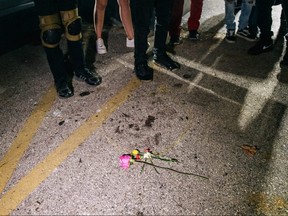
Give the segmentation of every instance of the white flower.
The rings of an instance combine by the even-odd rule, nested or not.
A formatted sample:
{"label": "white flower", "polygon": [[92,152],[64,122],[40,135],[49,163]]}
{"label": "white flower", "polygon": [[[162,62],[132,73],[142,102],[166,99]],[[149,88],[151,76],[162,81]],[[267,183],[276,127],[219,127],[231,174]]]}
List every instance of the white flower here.
{"label": "white flower", "polygon": [[150,152],[146,152],[143,154],[143,158],[146,159],[151,159],[152,158],[152,154]]}

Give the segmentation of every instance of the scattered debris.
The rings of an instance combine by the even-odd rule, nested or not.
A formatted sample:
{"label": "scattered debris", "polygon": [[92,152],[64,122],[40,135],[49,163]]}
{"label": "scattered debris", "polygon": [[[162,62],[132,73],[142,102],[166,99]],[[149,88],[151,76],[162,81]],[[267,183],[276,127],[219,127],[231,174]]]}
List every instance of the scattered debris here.
{"label": "scattered debris", "polygon": [[258,149],[257,146],[242,145],[241,147],[245,154],[251,157],[255,155]]}
{"label": "scattered debris", "polygon": [[123,113],[121,114],[125,117],[130,117],[130,115]]}
{"label": "scattered debris", "polygon": [[145,126],[148,127],[152,127],[152,123],[154,122],[156,118],[153,116],[151,116],[149,115],[145,122]]}
{"label": "scattered debris", "polygon": [[116,133],[120,134],[124,131],[120,129],[120,126],[116,126],[118,127],[116,128],[115,133]]}
{"label": "scattered debris", "polygon": [[161,132],[157,133],[154,135],[155,141],[155,145],[159,145],[159,144],[161,140],[161,133],[159,133]]}
{"label": "scattered debris", "polygon": [[185,74],[184,73],[183,78],[188,79],[192,77],[191,74]]}
{"label": "scattered debris", "polygon": [[89,95],[91,93],[89,91],[85,91],[79,94],[82,98],[83,97]]}

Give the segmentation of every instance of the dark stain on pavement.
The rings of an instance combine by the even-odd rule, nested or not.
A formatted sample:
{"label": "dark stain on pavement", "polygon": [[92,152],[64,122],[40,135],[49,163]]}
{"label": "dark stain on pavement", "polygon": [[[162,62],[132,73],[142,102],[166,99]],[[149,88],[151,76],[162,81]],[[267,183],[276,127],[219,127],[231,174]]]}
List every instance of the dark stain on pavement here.
{"label": "dark stain on pavement", "polygon": [[79,94],[82,98],[83,97],[89,95],[91,93],[89,91],[85,91]]}
{"label": "dark stain on pavement", "polygon": [[156,118],[153,116],[151,116],[149,115],[145,122],[145,126],[148,127],[152,127],[152,125],[154,122]]}
{"label": "dark stain on pavement", "polygon": [[161,133],[159,132],[160,133],[156,133],[154,136],[155,141],[155,145],[159,145],[159,144],[161,141]]}

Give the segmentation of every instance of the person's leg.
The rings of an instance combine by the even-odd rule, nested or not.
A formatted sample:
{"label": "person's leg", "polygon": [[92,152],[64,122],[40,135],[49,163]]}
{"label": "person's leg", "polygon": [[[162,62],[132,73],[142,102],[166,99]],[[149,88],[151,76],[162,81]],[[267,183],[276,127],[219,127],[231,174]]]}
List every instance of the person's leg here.
{"label": "person's leg", "polygon": [[188,29],[189,31],[194,30],[198,30],[198,29],[200,25],[200,20],[202,12],[203,2],[203,0],[191,0],[190,7],[190,15],[188,21]]}
{"label": "person's leg", "polygon": [[95,0],[94,6],[93,19],[94,24],[94,28],[96,35],[96,47],[98,54],[103,54],[107,53],[107,51],[106,47],[102,38],[103,27],[104,25],[105,11],[107,4],[108,0]]}
{"label": "person's leg", "polygon": [[200,20],[202,12],[203,2],[203,0],[191,0],[190,7],[190,16],[188,20],[189,40],[198,40],[199,38],[198,27],[199,29],[200,24]]}
{"label": "person's leg", "polygon": [[167,55],[166,50],[166,42],[171,15],[172,5],[173,7],[173,0],[156,0],[155,5],[156,17],[155,34],[154,38],[153,59],[154,63],[164,67],[169,70],[172,70],[180,68],[180,64],[174,61]]}
{"label": "person's leg", "polygon": [[47,58],[48,63],[53,76],[58,95],[65,98],[73,96],[73,92],[68,85],[68,76],[65,65],[64,60],[64,56],[62,51],[59,45],[61,38],[63,32],[61,26],[62,25],[60,15],[57,6],[53,0],[35,0],[35,7],[37,11],[39,18],[41,33],[41,39]]}
{"label": "person's leg", "polygon": [[94,27],[97,39],[100,38],[102,38],[102,34],[104,23],[105,14],[105,10],[107,5],[108,0],[95,0],[94,9]]}
{"label": "person's leg", "polygon": [[134,54],[134,58],[135,72],[137,77],[141,80],[153,80],[153,69],[149,68],[147,63],[148,57],[146,53],[148,46],[148,41],[147,39],[150,29],[149,30],[150,21],[154,7],[155,0],[131,0],[132,18],[134,29],[134,37],[135,43]]}
{"label": "person's leg", "polygon": [[225,39],[228,43],[234,43],[236,42],[235,29],[236,29],[235,16],[234,12],[235,8],[234,0],[224,0],[225,2],[225,22],[227,31]]}
{"label": "person's leg", "polygon": [[272,50],[273,50],[273,41],[271,37],[272,37],[273,33],[271,30],[272,22],[272,7],[274,3],[274,0],[257,0],[256,2],[256,6],[258,15],[257,20],[258,20],[258,24],[260,31],[260,40],[252,47],[248,50],[248,54],[253,55],[258,55],[262,53],[268,52]]}
{"label": "person's leg", "polygon": [[82,42],[82,36],[81,32],[82,28],[81,17],[78,15],[77,0],[58,0],[58,7],[60,11],[61,15],[62,23],[64,27],[65,31],[65,36],[67,40],[68,49],[68,53],[71,61],[71,63],[75,72],[75,76],[90,85],[98,85],[101,83],[102,79],[97,73],[93,74],[87,69],[85,62],[83,49]]}
{"label": "person's leg", "polygon": [[119,7],[119,11],[120,17],[124,27],[128,39],[134,39],[134,33],[132,21],[130,6],[130,0],[118,0]]}
{"label": "person's leg", "polygon": [[239,21],[238,30],[242,30],[246,28],[247,28],[249,21],[249,17],[251,13],[252,8],[254,3],[253,0],[242,0],[241,11],[240,18],[239,16]]}
{"label": "person's leg", "polygon": [[254,4],[251,10],[251,12],[249,18],[249,32],[253,38],[254,37],[257,38],[258,33],[258,29],[257,12],[258,14],[257,9],[255,3]]}
{"label": "person's leg", "polygon": [[254,0],[242,0],[241,9],[241,13],[239,19],[238,29],[236,35],[248,41],[253,42],[257,40],[256,33],[250,34],[249,24],[249,20],[254,4]]}
{"label": "person's leg", "polygon": [[173,44],[179,44],[180,42],[180,35],[181,29],[180,29],[183,13],[184,0],[174,0],[173,5],[171,17],[169,28],[170,43]]}
{"label": "person's leg", "polygon": [[155,13],[156,18],[155,33],[154,48],[154,52],[158,54],[162,54],[166,53],[166,42],[171,16],[172,8],[173,4],[173,0],[156,0],[155,3]]}
{"label": "person's leg", "polygon": [[132,17],[130,7],[130,0],[118,0],[119,7],[119,11],[120,17],[124,27],[127,37],[126,42],[126,46],[132,48],[135,46],[134,43],[134,31],[132,21]]}
{"label": "person's leg", "polygon": [[235,31],[236,27],[235,19],[234,8],[235,10],[234,0],[224,0],[225,2],[225,22],[227,31],[233,31],[231,30]]}
{"label": "person's leg", "polygon": [[256,1],[256,5],[258,12],[258,25],[260,29],[260,38],[266,40],[271,40],[273,33],[271,30],[272,22],[272,8],[274,1],[275,0],[258,0]]}

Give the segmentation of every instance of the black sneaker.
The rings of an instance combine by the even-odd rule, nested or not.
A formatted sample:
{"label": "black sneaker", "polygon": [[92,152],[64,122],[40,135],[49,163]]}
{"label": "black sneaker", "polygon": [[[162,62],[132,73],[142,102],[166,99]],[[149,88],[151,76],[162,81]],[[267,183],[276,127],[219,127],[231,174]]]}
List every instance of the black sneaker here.
{"label": "black sneaker", "polygon": [[253,55],[257,55],[267,52],[272,51],[274,47],[273,40],[271,39],[268,40],[264,40],[260,38],[260,40],[252,47],[248,50],[248,54]]}
{"label": "black sneaker", "polygon": [[68,82],[64,81],[60,82],[62,83],[56,84],[55,84],[58,96],[62,98],[68,98],[73,96],[74,95],[73,90],[69,87]]}
{"label": "black sneaker", "polygon": [[239,29],[236,34],[237,36],[251,42],[253,42],[257,41],[257,36],[250,34],[249,30],[247,27],[243,29]]}
{"label": "black sneaker", "polygon": [[183,43],[183,41],[181,37],[171,37],[169,43],[169,45],[175,45],[173,46],[178,45],[179,45]]}
{"label": "black sneaker", "polygon": [[153,58],[153,62],[157,65],[165,68],[171,71],[175,70],[180,68],[180,64],[177,62],[173,60],[165,53],[166,54],[154,54]]}
{"label": "black sneaker", "polygon": [[143,63],[143,64],[136,65],[134,69],[134,73],[135,72],[138,79],[141,80],[146,81],[153,80],[153,69],[148,66],[147,63]]}
{"label": "black sneaker", "polygon": [[189,39],[193,41],[195,41],[199,40],[200,35],[197,30],[193,30],[189,31]]}
{"label": "black sneaker", "polygon": [[90,72],[88,68],[83,68],[83,69],[76,71],[75,70],[75,75],[79,80],[84,81],[88,84],[91,85],[97,85],[101,84],[102,81],[102,77],[99,75],[94,71],[94,73]]}
{"label": "black sneaker", "polygon": [[235,31],[233,30],[228,30],[226,34],[226,37],[225,38],[226,42],[231,43],[235,43],[236,41]]}

